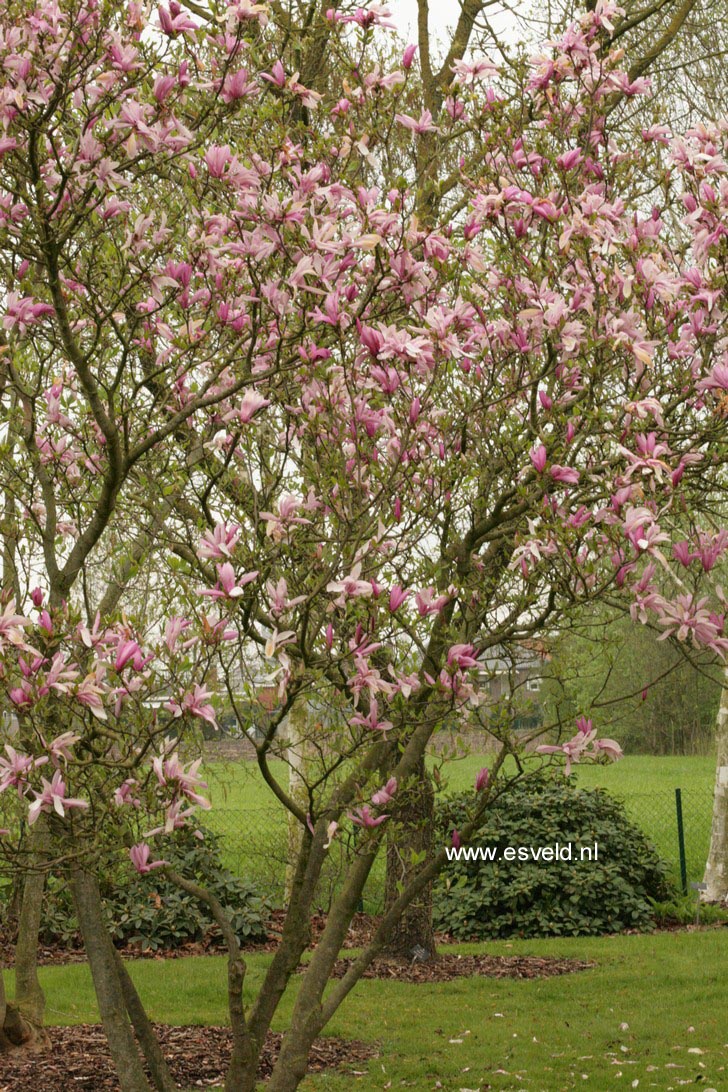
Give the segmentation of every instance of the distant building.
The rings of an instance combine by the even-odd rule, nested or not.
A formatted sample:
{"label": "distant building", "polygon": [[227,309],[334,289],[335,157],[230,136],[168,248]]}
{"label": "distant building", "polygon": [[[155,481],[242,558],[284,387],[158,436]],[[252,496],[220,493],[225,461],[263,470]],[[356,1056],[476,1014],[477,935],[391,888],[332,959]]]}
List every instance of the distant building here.
{"label": "distant building", "polygon": [[543,712],[540,699],[540,694],[546,666],[550,658],[545,645],[539,641],[523,641],[512,649],[495,646],[487,651],[480,659],[482,666],[479,672],[480,688],[487,691],[494,707],[494,716],[497,707],[507,702],[515,709],[514,726],[516,730],[529,730],[539,727],[543,720]]}

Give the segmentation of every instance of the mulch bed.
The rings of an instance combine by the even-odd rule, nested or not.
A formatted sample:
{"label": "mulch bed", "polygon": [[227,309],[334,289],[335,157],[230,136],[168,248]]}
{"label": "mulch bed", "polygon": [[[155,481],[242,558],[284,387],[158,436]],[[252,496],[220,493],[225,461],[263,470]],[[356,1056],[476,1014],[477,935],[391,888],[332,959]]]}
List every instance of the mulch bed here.
{"label": "mulch bed", "polygon": [[[72,1089],[81,1092],[118,1092],[119,1088],[102,1029],[93,1024],[64,1028],[50,1028],[51,1049],[24,1056],[18,1055],[0,1056],[0,1092],[68,1092]],[[221,1084],[230,1057],[231,1039],[228,1029],[216,1027],[170,1027],[156,1024],[156,1030],[173,1076],[180,1086],[203,1088]],[[314,1043],[310,1059],[310,1072],[338,1069],[355,1076],[364,1071],[368,1061],[378,1054],[371,1044],[325,1036]],[[261,1080],[269,1076],[280,1047],[281,1035],[269,1033],[258,1075]]]}
{"label": "mulch bed", "polygon": [[[409,983],[440,983],[463,977],[474,977],[532,979],[563,975],[594,968],[595,963],[575,959],[543,957],[442,954],[429,962],[417,962],[405,963],[382,959],[376,960],[364,973],[363,978],[391,980]],[[333,977],[342,978],[352,963],[353,959],[341,959],[336,963],[332,973]]]}
{"label": "mulch bed", "polygon": [[[171,959],[191,956],[226,955],[226,950],[219,935],[213,933],[201,941],[188,942],[168,950],[143,950],[137,946],[119,946],[120,953],[126,959]],[[68,945],[60,943],[41,944],[38,950],[39,965],[67,964],[86,962],[86,956],[79,936]],[[343,948],[362,948],[368,943],[379,922],[378,917],[358,912],[354,917],[343,944]],[[245,945],[245,951],[256,952],[272,952],[278,948],[286,911],[274,910],[268,923],[268,938],[264,941]],[[0,926],[0,966],[11,967],[14,962],[14,937]],[[315,946],[326,924],[326,914],[320,913],[313,915],[311,925],[312,942],[311,947]],[[438,944],[452,943],[452,938],[447,935],[437,933],[436,938]]]}

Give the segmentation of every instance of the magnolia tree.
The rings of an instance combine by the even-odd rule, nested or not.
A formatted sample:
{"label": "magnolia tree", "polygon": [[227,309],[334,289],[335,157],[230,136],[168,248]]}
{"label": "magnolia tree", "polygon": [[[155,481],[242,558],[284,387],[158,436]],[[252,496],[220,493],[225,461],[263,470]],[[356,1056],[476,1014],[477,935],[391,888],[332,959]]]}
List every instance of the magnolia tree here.
{"label": "magnolia tree", "polygon": [[[131,1027],[159,1090],[173,1087],[149,1021],[104,928],[97,876],[121,850],[139,873],[162,871],[209,906],[229,946],[228,991],[234,1046],[226,1088],[252,1090],[266,1033],[307,943],[322,868],[338,844],[348,843],[347,864],[321,937],[303,974],[270,1086],[276,1092],[299,1086],[312,1043],[445,861],[445,847],[427,846],[410,861],[371,942],[328,991],[326,986],[386,831],[409,796],[417,796],[429,741],[442,726],[471,722],[486,701],[480,668],[491,650],[514,649],[592,601],[621,604],[671,637],[723,656],[728,645],[722,593],[709,578],[728,541],[717,519],[724,483],[726,181],[725,128],[700,129],[670,143],[662,130],[646,131],[643,146],[621,146],[607,126],[616,97],[646,91],[604,47],[614,11],[604,2],[535,58],[516,93],[488,59],[454,60],[440,116],[412,111],[415,50],[384,67],[387,14],[381,7],[313,14],[312,38],[340,59],[341,79],[317,91],[292,64],[291,42],[263,7],[240,0],[211,20],[202,8],[85,3],[12,3],[1,24],[0,253],[5,277],[3,371],[6,608],[0,627],[6,742],[0,782],[7,804],[3,850],[26,868],[28,889],[48,870],[69,875],[105,1026],[124,1092],[149,1089]],[[215,713],[205,683],[212,660],[233,704],[261,699],[267,711],[257,759],[263,779],[300,827],[283,935],[254,1001],[243,1004],[245,965],[234,933],[213,896],[170,868],[153,843],[194,819],[206,802],[197,766],[179,759],[174,738]],[[583,712],[567,739],[542,745],[543,763],[618,755]],[[476,779],[470,819],[452,840],[467,842],[503,785],[502,760],[520,744],[505,728],[499,757]],[[436,189],[424,148],[435,131],[453,170],[447,203],[421,200]],[[119,613],[144,568],[159,594],[144,626]],[[633,196],[647,164],[658,173],[665,209]],[[662,218],[681,206],[683,244],[671,243]],[[296,792],[276,776],[276,754],[296,765]],[[23,1036],[22,1008],[7,1010],[6,1043]]]}

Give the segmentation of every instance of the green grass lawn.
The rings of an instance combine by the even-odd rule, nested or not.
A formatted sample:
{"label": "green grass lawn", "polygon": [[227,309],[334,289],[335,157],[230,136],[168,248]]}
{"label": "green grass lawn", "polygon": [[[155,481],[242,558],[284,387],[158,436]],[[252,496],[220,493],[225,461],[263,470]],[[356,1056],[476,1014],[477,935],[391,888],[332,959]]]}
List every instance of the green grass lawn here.
{"label": "green grass lawn", "polygon": [[[627,812],[671,865],[675,878],[679,876],[675,789],[681,788],[688,877],[689,881],[701,881],[709,844],[715,763],[712,757],[657,757],[637,755],[608,765],[585,765],[577,767],[573,775],[582,787],[602,787],[624,800]],[[214,808],[205,818],[209,826],[223,835],[225,863],[238,875],[255,879],[279,900],[285,867],[286,845],[286,819],[252,762],[210,765],[205,773],[209,781]],[[471,790],[477,771],[490,761],[488,756],[472,754],[447,763],[443,770],[446,791]],[[375,912],[379,908],[383,886],[383,866],[378,861],[367,889],[364,908]],[[275,773],[285,784],[286,768],[281,762],[271,764]]]}
{"label": "green grass lawn", "polygon": [[[369,981],[360,983],[330,1025],[329,1033],[378,1042],[381,1053],[362,1076],[323,1074],[306,1080],[307,1092],[343,1092],[354,1085],[368,1091],[399,1088],[459,1090],[523,1090],[550,1092],[579,1088],[604,1090],[635,1087],[665,1090],[697,1085],[705,1090],[728,1088],[728,980],[724,972],[728,955],[728,928],[702,932],[552,941],[504,942],[459,946],[455,951],[567,956],[596,961],[591,971],[543,980],[466,979],[439,985],[412,985]],[[221,957],[134,962],[129,967],[154,1020],[178,1024],[225,1024],[225,962]],[[42,968],[50,1023],[69,1024],[98,1020],[87,966]],[[249,985],[258,982],[269,955],[249,956]],[[283,1028],[292,998],[286,997],[277,1025]]]}

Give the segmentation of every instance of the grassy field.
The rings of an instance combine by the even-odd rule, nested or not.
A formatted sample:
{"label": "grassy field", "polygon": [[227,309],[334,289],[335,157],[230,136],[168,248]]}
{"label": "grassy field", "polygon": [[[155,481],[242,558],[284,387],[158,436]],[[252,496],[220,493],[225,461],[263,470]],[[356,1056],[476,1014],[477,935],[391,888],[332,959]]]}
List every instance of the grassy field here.
{"label": "grassy field", "polygon": [[[627,811],[672,867],[675,877],[679,875],[675,788],[681,788],[688,877],[691,882],[701,880],[709,844],[715,761],[709,757],[671,757],[629,756],[617,763],[577,767],[573,775],[583,787],[602,787],[624,800]],[[233,764],[215,764],[207,768],[214,808],[207,818],[208,824],[223,835],[225,860],[229,867],[238,874],[255,878],[277,896],[285,868],[285,818],[252,762],[240,762]],[[469,755],[447,764],[443,771],[446,777],[445,792],[472,788],[476,772],[490,761],[486,755]],[[369,885],[365,902],[366,910],[377,910],[381,895],[382,883],[381,869],[376,867]],[[286,772],[284,763],[273,764],[275,774],[285,782]]]}
{"label": "grassy field", "polygon": [[[472,978],[439,985],[408,985],[391,982],[361,982],[327,1029],[332,1034],[378,1042],[380,1054],[360,1077],[328,1074],[309,1078],[303,1087],[309,1092],[343,1092],[355,1085],[365,1092],[391,1088],[442,1089],[453,1092],[482,1090],[556,1092],[578,1088],[604,1090],[635,1087],[668,1090],[697,1085],[707,1091],[728,1088],[728,985],[724,971],[728,954],[728,929],[701,932],[561,941],[502,942],[459,946],[455,951],[567,956],[594,961],[596,967],[586,972],[543,980],[494,980]],[[225,1024],[225,963],[220,957],[131,963],[129,967],[154,1020],[176,1024]],[[98,1020],[88,969],[83,965],[42,968],[42,979],[48,995],[48,1022],[62,1025]],[[270,956],[253,954],[249,959],[249,987],[256,985]],[[286,996],[277,1026],[284,1027],[292,998]]]}

